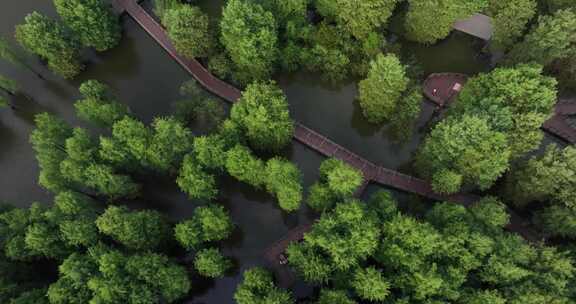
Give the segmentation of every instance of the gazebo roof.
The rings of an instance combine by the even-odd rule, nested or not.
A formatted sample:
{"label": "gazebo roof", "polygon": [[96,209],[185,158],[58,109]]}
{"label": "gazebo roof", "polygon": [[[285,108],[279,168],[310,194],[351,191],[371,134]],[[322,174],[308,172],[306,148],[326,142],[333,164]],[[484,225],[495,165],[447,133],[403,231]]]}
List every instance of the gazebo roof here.
{"label": "gazebo roof", "polygon": [[455,22],[453,28],[457,30],[485,40],[490,40],[492,36],[493,32],[493,28],[492,21],[490,17],[482,14],[476,14],[466,19],[459,20]]}

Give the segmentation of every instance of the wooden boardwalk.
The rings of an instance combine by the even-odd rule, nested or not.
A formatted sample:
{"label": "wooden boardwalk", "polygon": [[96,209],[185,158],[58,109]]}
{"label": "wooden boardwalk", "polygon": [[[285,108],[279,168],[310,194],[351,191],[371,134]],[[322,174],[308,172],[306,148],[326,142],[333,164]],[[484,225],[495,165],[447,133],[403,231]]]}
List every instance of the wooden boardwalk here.
{"label": "wooden boardwalk", "polygon": [[[467,76],[463,74],[451,73],[439,73],[432,74],[425,80],[423,88],[425,96],[439,107],[446,107],[452,102],[457,95],[459,91],[453,89],[456,84],[465,85],[467,80]],[[560,100],[555,106],[555,115],[542,125],[543,130],[572,144],[576,144],[576,129],[569,125],[566,120],[566,116],[576,114],[576,101]]]}
{"label": "wooden boardwalk", "polygon": [[[364,187],[371,181],[407,192],[417,194],[434,200],[455,202],[467,206],[478,200],[476,196],[467,194],[441,195],[433,192],[429,183],[423,180],[378,166],[352,152],[300,123],[296,122],[295,127],[294,138],[305,145],[326,156],[340,159],[363,173],[365,180]],[[154,39],[187,71],[207,90],[231,103],[237,102],[241,96],[240,90],[214,76],[196,60],[184,58],[178,54],[162,26],[140,6],[136,0],[113,0],[116,8],[128,14]],[[518,221],[510,225],[511,231],[516,232],[530,239],[528,230],[522,225],[520,217],[512,216],[512,221]]]}

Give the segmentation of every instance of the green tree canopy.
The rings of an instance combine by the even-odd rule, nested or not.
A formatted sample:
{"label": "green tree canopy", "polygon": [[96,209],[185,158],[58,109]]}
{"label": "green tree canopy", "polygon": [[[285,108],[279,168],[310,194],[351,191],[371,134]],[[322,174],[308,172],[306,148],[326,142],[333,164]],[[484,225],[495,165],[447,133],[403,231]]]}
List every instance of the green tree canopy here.
{"label": "green tree canopy", "polygon": [[232,265],[230,260],[223,256],[218,249],[214,248],[210,248],[199,251],[196,255],[194,262],[194,266],[198,273],[205,277],[214,278],[219,278],[224,276],[226,272],[230,269]]}
{"label": "green tree canopy", "polygon": [[543,75],[542,67],[537,65],[519,65],[512,68],[498,68],[489,73],[482,74],[469,80],[454,104],[452,113],[472,115],[486,119],[493,130],[502,132],[508,135],[508,140],[512,153],[513,158],[517,158],[523,154],[538,147],[543,136],[540,128],[553,112],[553,107],[556,102],[557,89],[556,88],[557,82],[554,78]]}
{"label": "green tree canopy", "polygon": [[488,4],[488,0],[441,0],[437,1],[419,0],[409,0],[409,9],[406,18],[405,26],[407,31],[407,37],[411,40],[423,43],[434,43],[448,36],[452,29],[454,22],[459,19],[463,19],[483,10]]}
{"label": "green tree canopy", "polygon": [[262,188],[266,183],[265,177],[266,168],[265,163],[260,159],[253,155],[249,148],[241,145],[238,145],[227,152],[226,169],[231,176],[256,188]]}
{"label": "green tree canopy", "polygon": [[176,239],[180,244],[183,247],[189,250],[197,249],[203,245],[204,243],[222,240],[228,238],[231,234],[234,226],[227,211],[221,206],[212,204],[210,205],[196,208],[193,217],[176,225],[174,229]]}
{"label": "green tree canopy", "polygon": [[513,46],[522,36],[530,20],[535,16],[537,7],[537,0],[513,0],[509,1],[489,0],[488,12],[492,18],[494,30],[492,41],[496,48],[507,50]]}
{"label": "green tree canopy", "polygon": [[189,198],[209,201],[215,199],[218,193],[215,177],[211,174],[207,172],[203,168],[198,162],[193,155],[190,154],[185,156],[181,166],[179,174],[176,181],[181,190],[187,194]]}
{"label": "green tree canopy", "polygon": [[266,10],[259,4],[251,1],[241,0],[232,0],[227,2],[223,10],[220,26],[221,30],[221,41],[233,61],[237,79],[242,83],[246,84],[256,80],[264,80],[269,79],[273,71],[278,51],[278,37],[276,21],[272,13]]}
{"label": "green tree canopy", "polygon": [[98,126],[105,127],[112,127],[114,123],[120,120],[130,112],[128,107],[118,102],[108,86],[95,80],[88,80],[81,85],[79,90],[83,97],[83,99],[79,100],[74,104],[78,117],[86,121],[93,123]]}
{"label": "green tree canopy", "polygon": [[231,119],[239,125],[244,131],[251,145],[255,148],[261,150],[270,150],[277,151],[283,148],[290,142],[294,131],[294,125],[290,115],[286,98],[281,89],[273,82],[267,83],[256,83],[250,84],[242,94],[240,101],[233,106],[231,112]]}
{"label": "green tree canopy", "polygon": [[352,1],[342,0],[320,0],[316,2],[316,8],[324,17],[335,20],[338,24],[344,28],[358,39],[361,40],[367,37],[371,32],[375,32],[386,24],[388,19],[391,15],[398,1],[396,0],[356,0]]}
{"label": "green tree canopy", "polygon": [[351,284],[358,295],[363,299],[373,301],[382,301],[387,298],[390,293],[389,288],[389,284],[384,278],[382,272],[372,267],[363,269],[361,268],[355,271],[354,278]]}
{"label": "green tree canopy", "polygon": [[443,184],[463,181],[464,184],[475,185],[483,189],[489,188],[508,168],[510,156],[510,150],[507,144],[507,138],[505,134],[492,130],[485,119],[466,115],[460,118],[445,120],[437,125],[426,139],[417,156],[416,165],[421,174],[430,178],[436,190],[451,191],[460,188],[453,184]]}
{"label": "green tree canopy", "polygon": [[78,37],[83,45],[87,47],[93,47],[98,51],[106,51],[118,45],[121,37],[121,28],[119,23],[118,16],[115,16],[109,4],[102,0],[53,0],[58,13],[66,25],[71,28]]}
{"label": "green tree canopy", "polygon": [[178,53],[188,58],[205,57],[209,55],[214,43],[212,34],[209,29],[209,17],[197,7],[189,5],[182,4],[166,10],[162,18],[162,23],[166,28],[168,35],[172,41]]}
{"label": "green tree canopy", "polygon": [[170,239],[170,226],[167,220],[160,213],[151,210],[139,211],[130,211],[127,207],[110,206],[106,210],[96,221],[96,225],[101,233],[111,236],[115,240],[129,248],[138,250],[155,249],[164,244]]}
{"label": "green tree canopy", "polygon": [[261,268],[251,268],[253,269],[246,270],[243,275],[243,281],[238,286],[235,292],[234,297],[235,301],[239,304],[269,303],[280,304],[294,304],[295,302],[290,292],[279,288],[274,285],[272,274]]}
{"label": "green tree canopy", "polygon": [[557,59],[562,59],[574,54],[574,46],[576,43],[576,13],[572,10],[559,10],[550,16],[548,15],[541,16],[538,20],[538,24],[527,34],[522,42],[515,45],[508,55],[508,62],[512,63],[535,62],[544,65],[548,65]]}
{"label": "green tree canopy", "polygon": [[36,12],[34,12],[26,16],[24,23],[16,26],[16,38],[21,45],[29,51],[38,55],[45,60],[47,60],[49,68],[54,72],[65,78],[72,78],[78,74],[83,68],[80,58],[80,44],[72,34],[60,23],[42,15]]}
{"label": "green tree canopy", "polygon": [[289,161],[281,158],[273,158],[267,161],[265,172],[266,178],[266,188],[268,192],[277,197],[280,207],[287,212],[298,210],[302,200],[302,175],[298,167]]}
{"label": "green tree canopy", "polygon": [[394,113],[401,99],[402,94],[407,88],[409,80],[406,76],[405,69],[398,58],[394,54],[385,55],[379,54],[370,64],[370,68],[367,78],[363,80],[359,83],[359,101],[365,117],[372,123],[381,123],[389,120]]}

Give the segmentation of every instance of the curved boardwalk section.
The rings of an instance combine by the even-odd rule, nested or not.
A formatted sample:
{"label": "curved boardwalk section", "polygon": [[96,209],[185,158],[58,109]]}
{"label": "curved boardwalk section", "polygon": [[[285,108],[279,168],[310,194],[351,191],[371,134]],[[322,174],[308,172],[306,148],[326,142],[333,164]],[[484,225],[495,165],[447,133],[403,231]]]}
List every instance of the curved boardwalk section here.
{"label": "curved boardwalk section", "polygon": [[[463,74],[451,73],[437,73],[431,75],[425,80],[423,88],[425,96],[431,101],[441,107],[449,105],[454,99],[460,91],[467,80],[467,76]],[[565,116],[576,114],[576,101],[560,100],[555,106],[555,115],[543,124],[542,129],[547,132],[552,134],[572,144],[576,143],[576,129],[570,126],[565,120]]]}
{"label": "curved boardwalk section", "polygon": [[[447,196],[437,194],[432,191],[430,186],[426,181],[388,169],[378,166],[348,150],[300,123],[296,122],[294,138],[309,147],[326,156],[340,159],[364,173],[365,182],[359,190],[360,191],[371,181],[436,200],[459,203],[467,206],[478,200],[477,196],[465,194],[458,194]],[[196,60],[184,58],[178,54],[162,26],[140,6],[136,0],[113,0],[116,8],[126,12],[143,28],[181,65],[203,86],[212,93],[231,103],[237,102],[241,96],[241,91],[227,83],[215,77]],[[439,94],[437,99],[439,105],[444,105],[444,102],[454,97],[455,93],[449,90],[459,90],[459,86],[454,86],[457,82],[461,87],[466,79],[459,74],[442,74],[450,76],[450,83]],[[526,236],[528,231],[521,223],[521,218],[512,215],[511,230]],[[438,76],[427,81],[428,87],[432,88],[445,82],[440,81],[442,77]],[[295,235],[300,235],[298,231]],[[433,89],[429,92],[434,93]]]}

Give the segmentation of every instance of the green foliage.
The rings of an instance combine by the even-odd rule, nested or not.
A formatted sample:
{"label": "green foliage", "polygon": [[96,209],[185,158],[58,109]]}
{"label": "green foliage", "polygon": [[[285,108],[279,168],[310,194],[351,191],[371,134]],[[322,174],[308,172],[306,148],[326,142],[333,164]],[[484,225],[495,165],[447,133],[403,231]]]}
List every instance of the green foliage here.
{"label": "green foliage", "polygon": [[316,7],[320,14],[327,18],[334,20],[351,34],[360,40],[364,39],[371,33],[376,31],[385,25],[389,17],[391,16],[397,2],[397,0],[357,0],[353,1],[341,0],[317,0]]}
{"label": "green foliage", "polygon": [[227,154],[226,165],[226,169],[231,176],[254,187],[259,188],[263,187],[266,182],[264,173],[266,168],[264,162],[253,155],[251,151],[246,147],[241,145],[237,145],[226,153]]}
{"label": "green foliage", "polygon": [[49,68],[56,73],[65,78],[73,78],[84,68],[80,60],[80,44],[62,24],[36,12],[34,12],[26,16],[24,24],[16,25],[16,38],[21,45],[29,51],[38,55],[45,60],[47,60]]}
{"label": "green foliage", "polygon": [[409,80],[406,76],[405,69],[398,58],[394,54],[385,55],[379,54],[374,61],[370,62],[370,68],[367,78],[359,83],[359,101],[365,117],[372,123],[381,123],[390,119],[398,105],[403,92],[406,90]]}
{"label": "green foliage", "polygon": [[284,210],[289,212],[294,211],[299,209],[302,199],[302,175],[298,167],[287,160],[280,158],[273,158],[267,161],[265,174],[267,191],[278,198],[279,206]]}
{"label": "green foliage", "polygon": [[536,222],[546,233],[550,235],[574,239],[576,236],[576,213],[574,209],[559,205],[551,205],[536,213]]}
{"label": "green foliage", "polygon": [[54,4],[58,13],[66,25],[71,28],[85,47],[93,47],[98,51],[106,51],[118,45],[121,37],[121,29],[118,18],[112,11],[112,7],[102,0],[54,0]]}
{"label": "green foliage", "polygon": [[574,53],[573,47],[576,42],[576,12],[569,10],[559,10],[551,16],[541,16],[538,20],[538,24],[527,34],[522,42],[515,45],[508,55],[508,63],[535,62],[546,66],[555,60],[565,58]]}
{"label": "green foliage", "polygon": [[244,131],[251,145],[260,150],[267,150],[278,151],[287,145],[291,140],[294,130],[294,125],[289,112],[287,100],[281,89],[273,82],[267,83],[256,83],[250,84],[242,94],[240,101],[233,106],[231,112],[231,119],[239,125]]}
{"label": "green foliage", "polygon": [[519,65],[513,68],[498,68],[489,73],[480,75],[469,80],[460,94],[452,109],[454,114],[460,115],[465,114],[473,115],[486,119],[492,129],[507,134],[513,158],[517,158],[523,154],[538,147],[543,136],[540,127],[551,115],[556,99],[556,79],[542,75],[542,67],[535,65]]}
{"label": "green foliage", "polygon": [[114,123],[120,120],[130,112],[127,106],[119,103],[113,95],[109,87],[95,80],[88,80],[81,85],[79,89],[80,92],[84,98],[77,101],[74,105],[79,118],[92,123],[98,126],[105,127],[112,127]]}
{"label": "green foliage", "polygon": [[320,296],[316,304],[356,304],[356,302],[349,298],[345,291],[338,290],[334,290],[322,289],[320,292]]}
{"label": "green foliage", "polygon": [[102,163],[97,154],[97,145],[85,129],[75,128],[71,137],[67,138],[65,144],[65,150],[67,157],[60,164],[60,171],[64,177],[72,183],[76,189],[93,189],[98,193],[114,198],[127,197],[135,196],[139,191],[139,185],[135,184],[130,176],[118,174],[112,166]]}
{"label": "green foliage", "polygon": [[535,156],[521,164],[518,169],[514,170],[511,175],[508,182],[512,201],[519,206],[523,206],[532,201],[552,201],[557,204],[562,204],[572,209],[576,209],[576,196],[572,190],[576,183],[576,149],[570,146],[562,149],[554,145],[549,145],[542,156]]}
{"label": "green foliage", "polygon": [[354,275],[354,279],[351,284],[354,289],[359,296],[363,299],[373,301],[382,301],[387,298],[390,293],[389,288],[390,288],[389,284],[383,277],[382,272],[372,267],[363,269],[361,268],[356,270]]}
{"label": "green foliage", "polygon": [[51,303],[61,304],[68,303],[154,303],[164,302],[172,303],[185,296],[191,287],[185,268],[177,265],[164,256],[152,253],[129,255],[124,254],[118,251],[100,246],[90,248],[87,255],[73,254],[60,266],[60,279],[49,287],[48,294]]}
{"label": "green foliage", "polygon": [[515,0],[509,1],[489,0],[489,6],[487,10],[492,19],[494,30],[493,36],[491,40],[496,48],[507,50],[513,46],[523,35],[529,21],[536,15],[537,1],[533,0]]}
{"label": "green foliage", "polygon": [[195,80],[190,80],[183,83],[180,88],[180,94],[184,99],[176,101],[174,105],[174,117],[187,124],[200,124],[201,126],[205,126],[211,131],[221,124],[226,113],[221,101],[207,95],[206,93]]}
{"label": "green foliage", "polygon": [[212,205],[214,204],[203,207],[199,207],[195,209],[193,217],[176,225],[174,229],[176,239],[180,244],[183,247],[189,250],[197,249],[205,243],[223,240],[230,236],[234,228],[229,215],[222,206]]}
{"label": "green foliage", "polygon": [[431,44],[448,36],[452,29],[453,23],[459,19],[463,19],[483,10],[488,4],[488,0],[441,0],[437,1],[419,0],[409,0],[409,9],[406,18],[405,26],[407,31],[407,37],[411,40],[418,42]]}
{"label": "green foliage", "polygon": [[209,201],[215,199],[218,193],[215,177],[209,173],[207,173],[194,157],[193,155],[186,155],[183,160],[181,169],[176,181],[181,190],[187,194],[189,198]]}
{"label": "green foliage", "polygon": [[213,135],[201,136],[194,138],[194,154],[197,161],[203,167],[211,170],[215,170],[220,171],[224,170],[226,162],[226,154],[227,146],[225,141],[223,137],[217,134]]}
{"label": "green foliage", "polygon": [[330,210],[336,202],[334,201],[336,200],[329,187],[325,183],[317,182],[309,187],[307,201],[308,206],[315,210],[320,212]]}
{"label": "green foliage", "polygon": [[219,278],[223,277],[228,270],[232,267],[231,261],[222,255],[218,249],[214,248],[200,250],[196,255],[194,262],[194,266],[198,273],[205,277],[214,278]]}
{"label": "green foliage", "polygon": [[[292,245],[288,250],[288,258],[291,264],[301,273],[307,274],[312,269],[322,267],[323,276],[327,279],[329,270],[347,270],[357,265],[375,252],[377,248],[380,231],[374,218],[370,217],[359,202],[352,201],[337,205],[333,211],[324,214],[317,222],[306,236],[303,244]],[[304,275],[308,280],[314,276]],[[321,280],[323,280],[322,276],[315,276]],[[317,260],[324,261],[318,265]]]}
{"label": "green foliage", "polygon": [[151,210],[139,211],[130,211],[127,207],[109,206],[104,213],[97,218],[96,224],[100,232],[109,236],[126,247],[138,250],[155,249],[159,248],[169,240],[170,232],[170,226],[167,220],[160,213]]}
{"label": "green foliage", "polygon": [[209,17],[197,7],[189,5],[179,5],[165,11],[162,17],[162,23],[166,28],[167,32],[177,51],[182,55],[188,58],[205,57],[209,55],[214,43],[209,28]]}
{"label": "green foliage", "polygon": [[266,10],[260,5],[251,1],[241,0],[232,0],[227,2],[223,10],[220,26],[221,30],[221,41],[228,53],[234,65],[235,75],[238,80],[245,84],[250,83],[256,80],[264,80],[269,79],[274,69],[274,65],[278,51],[278,42],[276,21],[272,13]]}
{"label": "green foliage", "polygon": [[546,8],[549,12],[554,12],[561,9],[565,9],[574,8],[576,7],[575,3],[571,0],[541,0],[542,3]]}
{"label": "green foliage", "polygon": [[490,128],[487,121],[481,118],[466,115],[458,119],[450,119],[443,121],[437,125],[426,139],[423,146],[417,155],[416,166],[421,174],[432,178],[434,187],[439,190],[446,192],[452,190],[456,190],[456,183],[461,179],[464,184],[476,185],[482,189],[487,189],[507,170],[510,157],[510,152],[505,135]]}
{"label": "green foliage", "polygon": [[72,135],[72,128],[62,120],[54,116],[47,113],[39,114],[35,117],[36,129],[33,130],[30,137],[30,141],[35,152],[40,169],[39,184],[43,187],[50,191],[59,192],[70,187],[70,183],[62,174],[60,170],[60,163],[67,157],[65,149],[65,140]]}
{"label": "green foliage", "polygon": [[336,196],[341,198],[351,196],[363,182],[363,176],[361,172],[340,160],[335,158],[329,158],[322,162],[320,168],[320,172],[321,180],[325,182],[328,187]]}
{"label": "green foliage", "polygon": [[400,140],[405,140],[410,138],[414,131],[414,123],[419,117],[421,111],[423,96],[421,87],[417,85],[411,85],[405,92],[402,98],[397,104],[393,115],[389,118],[391,130],[396,138]]}
{"label": "green foliage", "polygon": [[192,141],[193,135],[191,131],[184,126],[182,122],[172,117],[162,118],[156,118],[152,124],[152,128],[148,128],[142,122],[130,117],[126,116],[113,125],[111,138],[100,137],[100,157],[111,162],[116,166],[130,170],[136,170],[141,168],[152,169],[158,172],[165,173],[170,173],[176,171],[185,155],[192,149]]}
{"label": "green foliage", "polygon": [[458,192],[461,188],[463,181],[463,176],[460,174],[454,171],[446,169],[441,169],[434,174],[432,178],[432,188],[434,192],[444,194],[449,194]]}
{"label": "green foliage", "polygon": [[279,288],[275,286],[272,278],[272,274],[261,268],[253,268],[244,272],[243,276],[244,278],[243,282],[239,284],[234,295],[235,301],[239,304],[269,303],[280,304],[290,304],[295,302],[291,294],[287,291]]}

